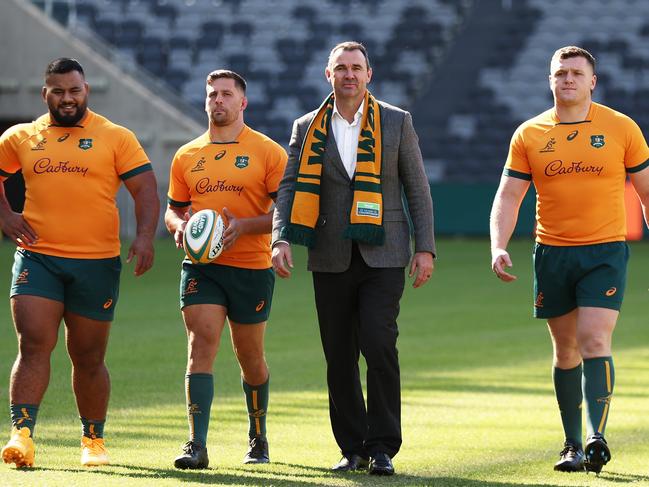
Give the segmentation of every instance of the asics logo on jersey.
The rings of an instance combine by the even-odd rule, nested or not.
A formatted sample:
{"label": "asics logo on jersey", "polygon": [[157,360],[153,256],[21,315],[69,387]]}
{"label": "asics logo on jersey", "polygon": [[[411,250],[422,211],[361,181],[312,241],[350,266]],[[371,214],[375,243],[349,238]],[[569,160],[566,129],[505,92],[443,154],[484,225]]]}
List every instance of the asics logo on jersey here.
{"label": "asics logo on jersey", "polygon": [[616,287],[612,287],[606,291],[605,294],[608,297],[610,297],[616,294],[617,290],[617,288]]}
{"label": "asics logo on jersey", "polygon": [[222,150],[216,154],[214,158],[215,160],[219,160],[223,158],[226,154],[226,150]]}
{"label": "asics logo on jersey", "polygon": [[265,300],[260,300],[255,309],[257,313],[258,312],[259,312],[264,308],[265,304]]}
{"label": "asics logo on jersey", "polygon": [[56,173],[80,173],[85,177],[88,171],[88,167],[84,167],[68,161],[62,161],[54,162],[47,158],[41,158],[34,163],[33,169],[35,174]]}
{"label": "asics logo on jersey", "polygon": [[38,142],[35,146],[30,149],[33,151],[40,151],[45,150],[45,144],[47,143],[47,139],[45,138],[44,138]]}
{"label": "asics logo on jersey", "polygon": [[569,134],[568,135],[566,138],[568,141],[571,141],[575,139],[579,132],[577,131],[579,130],[575,130]]}
{"label": "asics logo on jersey", "polygon": [[198,160],[196,164],[191,170],[191,172],[205,171],[204,165],[206,162],[205,158],[203,157],[201,157],[199,161]]}
{"label": "asics logo on jersey", "polygon": [[596,148],[600,148],[604,146],[605,145],[604,136],[605,135],[591,135],[591,146],[595,147]]}
{"label": "asics logo on jersey", "polygon": [[555,151],[554,146],[556,142],[556,140],[553,136],[539,152],[543,153],[548,152],[553,152]]}
{"label": "asics logo on jersey", "polygon": [[543,302],[544,296],[542,292],[539,292],[537,295],[534,305],[537,308],[542,308],[543,306]]}
{"label": "asics logo on jersey", "polygon": [[109,309],[112,306],[113,302],[113,300],[109,298],[103,305],[104,310],[105,309]]}
{"label": "asics logo on jersey", "polygon": [[57,142],[63,142],[69,138],[70,134],[71,133],[67,133],[62,136],[58,138],[57,137]]}
{"label": "asics logo on jersey", "polygon": [[576,161],[565,163],[561,160],[553,160],[545,167],[545,174],[550,177],[560,175],[584,173],[593,173],[600,176],[604,168],[603,166],[597,166],[580,161]]}
{"label": "asics logo on jersey", "polygon": [[15,284],[27,284],[28,282],[28,276],[29,272],[28,269],[24,269],[18,276],[16,280]]}

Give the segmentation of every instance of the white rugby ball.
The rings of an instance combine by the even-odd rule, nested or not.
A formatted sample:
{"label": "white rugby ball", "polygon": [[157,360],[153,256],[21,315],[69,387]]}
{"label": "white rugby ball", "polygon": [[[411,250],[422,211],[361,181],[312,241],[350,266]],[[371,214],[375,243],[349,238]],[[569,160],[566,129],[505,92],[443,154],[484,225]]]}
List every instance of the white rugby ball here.
{"label": "white rugby ball", "polygon": [[223,235],[225,227],[222,217],[217,211],[210,209],[203,209],[193,214],[186,224],[183,237],[183,245],[187,256],[192,263],[197,264],[206,264],[211,262],[217,258],[223,249]]}

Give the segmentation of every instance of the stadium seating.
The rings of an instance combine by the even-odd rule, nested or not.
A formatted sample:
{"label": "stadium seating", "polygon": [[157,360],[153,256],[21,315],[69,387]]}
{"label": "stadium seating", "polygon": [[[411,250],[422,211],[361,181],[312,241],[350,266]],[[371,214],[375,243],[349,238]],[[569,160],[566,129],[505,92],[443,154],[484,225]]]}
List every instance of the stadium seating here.
{"label": "stadium seating", "polygon": [[[469,182],[496,182],[501,174],[510,138],[519,123],[551,107],[552,99],[548,84],[549,60],[555,49],[567,45],[580,45],[591,51],[598,61],[598,82],[593,98],[631,116],[649,136],[649,121],[649,44],[646,39],[649,32],[649,3],[640,1],[614,2],[603,0],[586,0],[577,8],[574,3],[557,0],[516,0],[498,16],[499,24],[490,26],[497,34],[490,54],[474,61],[482,64],[475,79],[463,91],[459,81],[453,94],[457,99],[445,120],[438,121],[434,136],[422,138],[422,149],[425,156],[443,167],[442,179],[446,181]],[[473,28],[472,21],[485,21],[477,13],[474,19],[468,18],[467,31]]]}
{"label": "stadium seating", "polygon": [[649,2],[638,0],[611,2],[607,0],[584,0],[577,10],[574,3],[557,0],[415,0],[400,2],[388,0],[34,0],[63,25],[90,30],[119,52],[122,62],[136,64],[163,80],[189,103],[203,110],[205,74],[219,66],[234,69],[249,80],[248,122],[286,146],[292,119],[315,107],[331,89],[322,76],[330,47],[341,40],[356,39],[366,43],[375,69],[371,89],[379,98],[413,111],[429,175],[448,181],[493,182],[499,178],[511,135],[517,124],[552,105],[547,79],[549,57],[556,48],[569,44],[583,45],[599,59],[596,99],[632,116],[646,132],[649,127]]}
{"label": "stadium seating", "polygon": [[[58,9],[68,9],[56,16],[57,20],[73,29],[81,27],[95,32],[105,42],[119,51],[121,59],[130,64],[135,63],[163,80],[193,105],[202,109],[204,101],[204,80],[208,72],[219,67],[230,67],[250,80],[248,119],[256,128],[270,134],[283,144],[287,144],[292,120],[305,111],[315,108],[331,89],[324,79],[324,68],[330,47],[341,40],[359,39],[367,45],[372,61],[378,68],[375,72],[372,88],[376,95],[399,106],[408,107],[415,98],[424,80],[430,75],[467,12],[471,1],[425,0],[402,2],[383,0],[340,1],[336,0],[271,1],[265,0],[75,0],[55,0]],[[76,25],[71,25],[68,13],[71,4]],[[46,2],[36,0],[42,8]]]}

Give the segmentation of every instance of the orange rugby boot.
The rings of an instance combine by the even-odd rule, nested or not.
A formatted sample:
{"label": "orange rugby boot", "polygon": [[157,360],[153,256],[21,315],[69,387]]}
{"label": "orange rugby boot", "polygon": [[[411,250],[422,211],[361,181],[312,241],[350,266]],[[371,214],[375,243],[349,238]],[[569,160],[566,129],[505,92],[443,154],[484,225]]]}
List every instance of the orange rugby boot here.
{"label": "orange rugby boot", "polygon": [[19,429],[15,427],[12,430],[10,441],[3,447],[1,453],[4,463],[14,463],[17,468],[30,467],[34,467],[35,448],[34,443],[30,435],[30,428],[24,427]]}
{"label": "orange rugby boot", "polygon": [[82,449],[81,458],[81,464],[84,466],[92,466],[109,465],[109,460],[108,453],[104,444],[103,438],[90,438],[82,435],[81,444]]}

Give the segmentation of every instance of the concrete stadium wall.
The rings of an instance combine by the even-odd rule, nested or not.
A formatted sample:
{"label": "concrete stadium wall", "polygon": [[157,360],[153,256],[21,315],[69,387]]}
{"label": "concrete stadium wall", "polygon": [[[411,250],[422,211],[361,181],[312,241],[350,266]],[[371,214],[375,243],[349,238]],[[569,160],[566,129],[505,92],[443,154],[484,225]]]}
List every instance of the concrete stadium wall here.
{"label": "concrete stadium wall", "polygon": [[[83,66],[91,89],[89,105],[91,109],[128,128],[135,132],[151,160],[158,180],[161,203],[166,207],[166,197],[171,159],[178,147],[203,132],[205,128],[157,95],[155,87],[142,84],[49,18],[39,9],[26,0],[1,0],[0,5],[0,45],[2,49],[2,69],[0,73],[0,119],[31,121],[47,111],[40,96],[44,71],[48,63],[55,58],[64,56],[77,58]],[[123,188],[118,195],[123,236],[134,236],[135,225],[132,200]]]}

